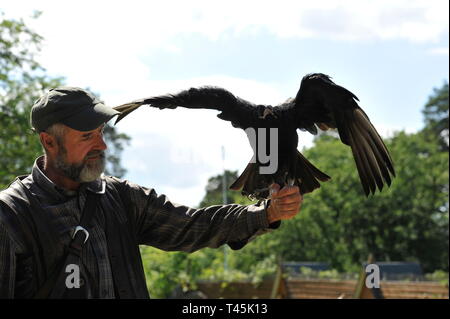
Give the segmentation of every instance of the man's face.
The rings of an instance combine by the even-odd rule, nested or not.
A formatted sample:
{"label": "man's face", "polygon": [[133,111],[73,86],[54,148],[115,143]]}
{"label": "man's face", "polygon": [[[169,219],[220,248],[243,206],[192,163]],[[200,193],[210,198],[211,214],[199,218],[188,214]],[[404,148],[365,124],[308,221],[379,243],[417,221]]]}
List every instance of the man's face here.
{"label": "man's face", "polygon": [[79,131],[66,127],[66,131],[64,135],[64,139],[57,141],[58,147],[58,151],[55,158],[55,166],[67,177],[77,182],[88,182],[93,181],[100,177],[105,167],[105,156],[104,151],[107,147],[103,139],[103,134],[104,124],[95,130],[84,132]]}

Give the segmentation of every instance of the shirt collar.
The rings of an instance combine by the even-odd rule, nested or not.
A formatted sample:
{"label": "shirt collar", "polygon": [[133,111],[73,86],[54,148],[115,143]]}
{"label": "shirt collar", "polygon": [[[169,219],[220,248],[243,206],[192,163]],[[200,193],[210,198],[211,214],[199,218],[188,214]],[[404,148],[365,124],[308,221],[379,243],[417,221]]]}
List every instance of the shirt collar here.
{"label": "shirt collar", "polygon": [[[32,175],[33,181],[37,183],[40,187],[49,192],[55,194],[69,196],[73,196],[77,194],[77,191],[73,191],[62,188],[58,186],[54,183],[45,175],[43,171],[44,161],[44,155],[35,160],[32,170]],[[96,180],[91,182],[86,183],[82,183],[79,190],[83,190],[86,189],[94,193],[99,194],[104,194],[106,189],[106,182],[102,173],[102,176]]]}

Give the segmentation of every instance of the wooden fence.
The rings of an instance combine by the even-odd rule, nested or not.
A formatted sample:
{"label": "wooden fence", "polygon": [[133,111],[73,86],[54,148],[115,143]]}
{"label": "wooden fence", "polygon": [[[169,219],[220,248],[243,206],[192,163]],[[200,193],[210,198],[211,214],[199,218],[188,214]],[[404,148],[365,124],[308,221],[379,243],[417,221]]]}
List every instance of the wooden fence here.
{"label": "wooden fence", "polygon": [[[230,299],[275,298],[310,299],[343,299],[354,298],[357,285],[357,280],[338,280],[287,278],[277,282],[275,279],[266,280],[258,284],[254,284],[250,282],[234,282],[230,283],[210,282],[198,283],[198,289],[202,292],[209,298],[215,299],[220,298]],[[389,299],[448,299],[449,295],[448,286],[437,282],[425,282],[381,281],[380,288],[384,298]],[[370,289],[360,294],[360,298],[373,298],[370,293]],[[278,287],[273,288],[276,282]]]}
{"label": "wooden fence", "polygon": [[449,292],[448,287],[449,286],[434,282],[384,282],[382,281],[380,285],[382,291],[385,298],[392,299],[430,299],[428,298],[437,299],[449,299]]}
{"label": "wooden fence", "polygon": [[266,280],[260,283],[256,284],[249,282],[233,282],[229,283],[219,282],[208,282],[198,283],[198,289],[210,299],[217,299],[221,298],[228,299],[267,299],[271,297],[271,294],[274,283],[274,279],[270,280]]}

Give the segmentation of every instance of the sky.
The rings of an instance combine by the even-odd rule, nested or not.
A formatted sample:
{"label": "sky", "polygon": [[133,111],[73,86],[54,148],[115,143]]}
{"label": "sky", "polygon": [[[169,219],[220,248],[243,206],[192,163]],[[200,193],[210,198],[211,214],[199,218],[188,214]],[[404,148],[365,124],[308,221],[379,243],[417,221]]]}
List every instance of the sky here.
{"label": "sky", "polygon": [[[441,87],[449,78],[449,2],[445,0],[420,0],[266,1],[91,1],[3,0],[0,9],[6,18],[22,18],[45,39],[38,60],[50,76],[63,76],[67,85],[88,88],[97,94],[108,105],[115,106],[143,97],[176,92],[193,87],[212,85],[223,87],[238,96],[254,103],[276,105],[296,95],[302,76],[316,71],[330,75],[336,83],[352,91],[360,100],[360,104],[383,137],[390,137],[396,131],[415,132],[423,127],[422,109],[435,88]],[[196,207],[203,197],[208,178],[222,173],[224,169],[242,171],[253,155],[244,131],[233,128],[230,123],[218,119],[214,110],[159,110],[143,106],[119,123],[116,128],[132,137],[122,156],[122,164],[127,170],[126,179],[167,195],[172,201]],[[312,136],[299,131],[299,149],[312,146]],[[30,18],[35,9],[43,12],[36,20]]]}

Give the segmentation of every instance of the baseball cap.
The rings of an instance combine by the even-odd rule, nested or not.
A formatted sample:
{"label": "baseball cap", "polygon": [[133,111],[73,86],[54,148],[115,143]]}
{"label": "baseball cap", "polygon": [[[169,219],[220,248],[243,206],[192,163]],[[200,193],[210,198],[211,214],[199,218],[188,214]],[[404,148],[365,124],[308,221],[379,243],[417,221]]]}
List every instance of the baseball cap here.
{"label": "baseball cap", "polygon": [[39,132],[43,131],[55,123],[61,123],[73,129],[80,131],[87,131],[94,130],[102,124],[108,122],[111,118],[121,113],[106,105],[91,93],[83,89],[76,87],[63,86],[51,89],[37,100],[34,104],[31,110],[31,125],[35,130]]}

